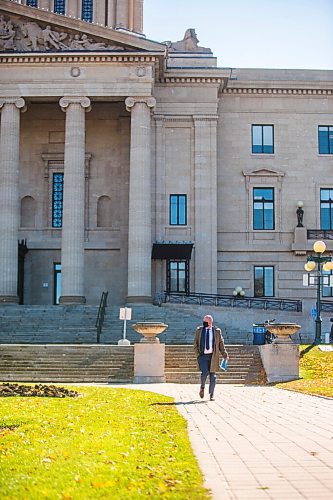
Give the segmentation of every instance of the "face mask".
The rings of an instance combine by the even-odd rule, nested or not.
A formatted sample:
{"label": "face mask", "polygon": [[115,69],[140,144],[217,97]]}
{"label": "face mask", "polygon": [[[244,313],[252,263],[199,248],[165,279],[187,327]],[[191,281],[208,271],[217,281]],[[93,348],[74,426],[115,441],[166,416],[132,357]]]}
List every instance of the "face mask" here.
{"label": "face mask", "polygon": [[206,329],[209,325],[207,321],[203,321],[203,325]]}

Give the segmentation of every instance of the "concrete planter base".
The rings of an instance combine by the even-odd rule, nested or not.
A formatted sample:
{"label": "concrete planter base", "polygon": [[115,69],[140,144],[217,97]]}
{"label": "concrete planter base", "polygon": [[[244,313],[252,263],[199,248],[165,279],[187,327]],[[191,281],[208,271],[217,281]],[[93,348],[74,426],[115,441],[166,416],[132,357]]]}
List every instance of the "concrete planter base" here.
{"label": "concrete planter base", "polygon": [[268,383],[276,382],[282,382],[294,380],[299,378],[299,346],[295,344],[282,344],[276,343],[274,344],[268,344],[260,346],[260,353],[263,365],[266,372]]}

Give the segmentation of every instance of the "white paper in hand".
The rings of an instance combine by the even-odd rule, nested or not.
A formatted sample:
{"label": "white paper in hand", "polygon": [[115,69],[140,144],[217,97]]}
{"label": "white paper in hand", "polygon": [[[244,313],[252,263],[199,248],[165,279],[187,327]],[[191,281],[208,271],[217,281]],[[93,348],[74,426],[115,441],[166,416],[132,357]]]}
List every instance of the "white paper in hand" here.
{"label": "white paper in hand", "polygon": [[221,362],[220,367],[223,371],[227,371],[228,362],[227,358],[223,358]]}

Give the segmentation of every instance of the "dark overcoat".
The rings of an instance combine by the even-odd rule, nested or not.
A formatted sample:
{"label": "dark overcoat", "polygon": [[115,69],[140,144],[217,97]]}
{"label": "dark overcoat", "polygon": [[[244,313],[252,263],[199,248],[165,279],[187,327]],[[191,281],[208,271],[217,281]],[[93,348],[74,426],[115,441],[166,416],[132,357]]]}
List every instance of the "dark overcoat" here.
{"label": "dark overcoat", "polygon": [[[228,354],[225,348],[224,341],[222,335],[221,329],[217,327],[213,327],[214,334],[215,338],[212,356],[211,363],[210,372],[216,372],[220,369],[219,354],[220,352],[224,358],[228,358]],[[202,353],[201,350],[201,341],[200,343],[203,327],[200,326],[196,328],[194,340],[194,350],[197,358],[197,360]]]}

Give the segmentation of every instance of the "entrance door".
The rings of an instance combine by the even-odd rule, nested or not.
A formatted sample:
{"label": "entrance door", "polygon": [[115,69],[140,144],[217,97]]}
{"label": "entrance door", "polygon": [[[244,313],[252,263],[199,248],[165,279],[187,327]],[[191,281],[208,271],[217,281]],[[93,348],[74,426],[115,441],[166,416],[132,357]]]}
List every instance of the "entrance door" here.
{"label": "entrance door", "polygon": [[53,303],[55,304],[59,304],[59,300],[61,295],[61,264],[59,263],[54,263],[54,296]]}
{"label": "entrance door", "polygon": [[189,260],[168,260],[167,263],[167,292],[176,292],[180,293],[189,294]]}

